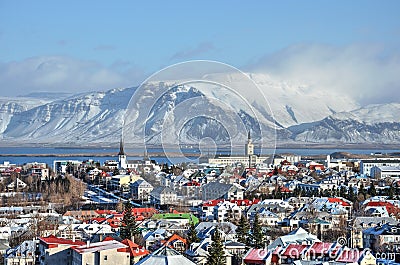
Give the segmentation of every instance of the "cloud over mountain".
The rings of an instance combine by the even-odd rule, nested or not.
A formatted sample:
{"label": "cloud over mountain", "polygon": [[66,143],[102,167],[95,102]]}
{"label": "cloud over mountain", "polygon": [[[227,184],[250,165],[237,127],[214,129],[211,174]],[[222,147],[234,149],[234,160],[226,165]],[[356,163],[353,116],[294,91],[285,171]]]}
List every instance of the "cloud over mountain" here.
{"label": "cloud over mountain", "polygon": [[362,105],[374,103],[381,103],[398,102],[400,97],[400,49],[389,47],[380,44],[370,45],[357,44],[345,46],[337,46],[318,44],[300,44],[293,45],[274,53],[265,56],[252,65],[248,66],[251,71],[266,72],[284,79],[308,84],[315,89],[322,90],[330,90],[349,95]]}

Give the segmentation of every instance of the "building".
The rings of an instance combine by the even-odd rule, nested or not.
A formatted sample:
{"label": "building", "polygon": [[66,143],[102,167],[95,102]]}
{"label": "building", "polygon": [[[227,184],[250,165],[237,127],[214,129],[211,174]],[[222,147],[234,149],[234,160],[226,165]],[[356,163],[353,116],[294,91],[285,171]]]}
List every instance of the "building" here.
{"label": "building", "polygon": [[37,242],[34,240],[29,240],[23,242],[19,245],[14,248],[8,249],[5,254],[4,257],[4,264],[7,265],[34,265],[35,263],[35,251]]}
{"label": "building", "polygon": [[376,167],[381,167],[385,166],[398,167],[400,166],[400,159],[394,158],[377,158],[375,159],[369,159],[361,160],[360,163],[360,173],[369,176],[371,176],[371,168]]}
{"label": "building", "polygon": [[119,168],[125,169],[127,168],[126,159],[126,155],[124,151],[124,146],[122,142],[122,138],[121,141],[119,143],[119,147],[118,160],[118,164]]}
{"label": "building", "polygon": [[199,162],[202,163],[221,165],[224,165],[229,166],[235,164],[241,164],[245,166],[246,167],[255,167],[256,164],[262,164],[266,161],[269,161],[271,158],[267,156],[260,156],[255,154],[254,151],[254,145],[252,142],[251,135],[250,137],[250,132],[248,132],[248,138],[245,144],[245,155],[243,156],[217,156],[212,158],[208,157],[200,157]]}
{"label": "building", "polygon": [[243,200],[245,188],[237,184],[226,184],[218,182],[212,182],[202,186],[202,200],[205,201],[218,199],[237,200]]}
{"label": "building", "polygon": [[72,265],[112,265],[116,264],[121,265],[130,265],[131,256],[130,251],[128,246],[122,243],[115,240],[107,240],[102,242],[90,243],[89,241],[85,244],[80,246],[74,247],[72,253]]}
{"label": "building", "polygon": [[350,229],[351,235],[350,240],[351,247],[362,248],[364,244],[363,241],[363,236],[362,234],[363,230],[364,230],[388,223],[389,224],[396,225],[399,223],[394,218],[390,217],[356,217],[353,221],[351,227],[351,231]]}
{"label": "building", "polygon": [[56,237],[52,235],[47,237],[39,237],[39,244],[37,249],[38,253],[39,264],[42,265],[52,264],[53,265],[72,265],[72,252],[71,247],[81,246],[86,244],[84,242],[75,240],[70,240]]}
{"label": "building", "polygon": [[197,263],[194,263],[175,250],[172,249],[166,246],[164,246],[159,249],[138,262],[136,265],[156,265],[154,264],[161,265],[175,264],[184,265],[194,265]]}
{"label": "building", "polygon": [[53,165],[53,170],[55,174],[62,174],[71,173],[75,172],[81,163],[81,161],[73,160],[54,160]]}
{"label": "building", "polygon": [[400,226],[396,225],[386,224],[378,225],[374,227],[369,228],[363,231],[363,247],[372,249],[374,251],[381,251],[379,252],[388,251],[393,251],[397,253],[400,251]]}
{"label": "building", "polygon": [[400,166],[383,166],[377,167],[379,166],[373,166],[370,170],[371,174],[371,178],[372,177],[376,179],[397,178],[399,178],[400,176]]}
{"label": "building", "polygon": [[143,179],[139,179],[134,182],[130,184],[131,197],[135,200],[139,200],[148,201],[150,196],[151,191],[153,190],[153,186],[149,183]]}
{"label": "building", "polygon": [[160,186],[153,189],[150,193],[150,202],[153,204],[162,205],[166,205],[173,204],[177,202],[177,193],[168,187],[164,187]]}

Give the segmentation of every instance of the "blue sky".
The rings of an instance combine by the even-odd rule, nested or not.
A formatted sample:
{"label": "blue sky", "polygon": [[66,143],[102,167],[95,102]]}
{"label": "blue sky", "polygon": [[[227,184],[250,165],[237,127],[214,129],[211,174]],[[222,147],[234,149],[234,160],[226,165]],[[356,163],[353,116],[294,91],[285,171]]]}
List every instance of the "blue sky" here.
{"label": "blue sky", "polygon": [[[289,79],[297,80],[302,78],[327,89],[341,89],[346,84],[332,84],[325,80],[334,80],[338,75],[344,79],[355,75],[358,79],[350,81],[355,92],[360,93],[366,88],[371,93],[383,88],[395,92],[399,90],[400,52],[400,1],[210,1],[22,1],[0,0],[0,92],[5,96],[21,95],[34,91],[66,91],[75,92],[107,89],[137,85],[149,74],[174,63],[195,59],[206,59],[224,62],[246,71],[261,71]],[[334,71],[344,64],[349,73],[343,76]],[[315,75],[315,69],[327,69],[320,81]],[[375,73],[379,76],[372,86],[369,77]],[[376,102],[385,102],[394,98],[380,97]],[[370,97],[365,103],[375,102]]]}

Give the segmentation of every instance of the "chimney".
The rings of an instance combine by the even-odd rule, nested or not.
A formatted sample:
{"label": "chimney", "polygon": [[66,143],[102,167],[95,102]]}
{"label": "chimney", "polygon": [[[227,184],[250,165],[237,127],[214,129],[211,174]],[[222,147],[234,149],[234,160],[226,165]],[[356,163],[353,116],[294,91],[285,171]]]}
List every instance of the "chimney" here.
{"label": "chimney", "polygon": [[72,237],[72,242],[75,242],[76,239],[74,234]]}
{"label": "chimney", "polygon": [[90,240],[88,240],[86,246],[88,248],[90,248]]}

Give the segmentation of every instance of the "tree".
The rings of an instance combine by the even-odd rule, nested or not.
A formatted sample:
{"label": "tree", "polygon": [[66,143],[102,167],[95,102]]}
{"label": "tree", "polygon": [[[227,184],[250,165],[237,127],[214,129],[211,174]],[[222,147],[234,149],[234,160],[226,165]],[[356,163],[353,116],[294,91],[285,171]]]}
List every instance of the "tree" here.
{"label": "tree", "polygon": [[375,186],[371,180],[370,185],[368,192],[370,196],[371,195],[373,197],[377,195],[377,194]]}
{"label": "tree", "polygon": [[124,214],[120,229],[121,233],[121,238],[123,239],[127,239],[132,240],[133,237],[140,234],[140,233],[136,220],[135,216],[132,213],[132,205],[129,200],[125,203],[124,208]]}
{"label": "tree", "polygon": [[207,264],[210,265],[224,265],[226,264],[226,260],[224,248],[221,236],[221,234],[219,231],[218,227],[216,227],[213,234],[211,238],[212,241],[207,260]]}
{"label": "tree", "polygon": [[187,233],[187,237],[188,243],[187,245],[189,246],[193,243],[197,243],[201,241],[200,240],[197,235],[197,233],[195,229],[195,225],[192,221],[192,223],[190,223],[190,226]]}
{"label": "tree", "polygon": [[264,237],[261,224],[260,225],[258,213],[256,214],[254,218],[253,225],[251,231],[251,246],[258,249],[264,248]]}
{"label": "tree", "polygon": [[236,231],[238,242],[240,242],[244,244],[248,244],[249,242],[249,237],[250,225],[247,219],[244,214],[242,214],[238,225]]}

